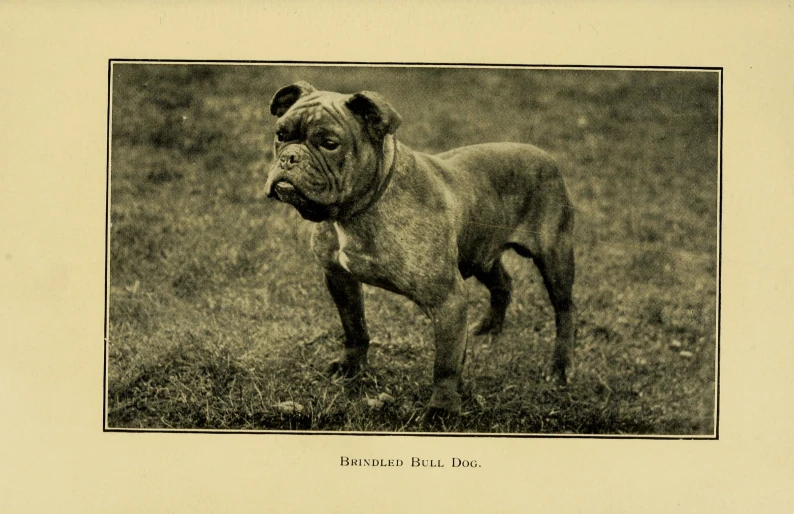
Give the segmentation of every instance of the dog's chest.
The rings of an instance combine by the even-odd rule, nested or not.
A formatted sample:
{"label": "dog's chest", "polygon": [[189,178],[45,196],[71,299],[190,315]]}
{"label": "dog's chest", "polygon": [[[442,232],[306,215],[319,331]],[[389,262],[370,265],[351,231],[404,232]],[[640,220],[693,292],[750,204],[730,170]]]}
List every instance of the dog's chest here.
{"label": "dog's chest", "polygon": [[338,249],[336,253],[336,262],[347,271],[351,273],[350,264],[350,258],[346,252],[351,239],[338,223],[334,222],[334,227],[337,237]]}
{"label": "dog's chest", "polygon": [[337,222],[328,222],[318,225],[315,229],[312,239],[312,248],[315,255],[322,266],[328,269],[341,268],[355,275],[360,279],[364,280],[374,274],[372,250],[360,238],[346,230]]}
{"label": "dog's chest", "polygon": [[312,248],[317,259],[324,268],[332,272],[344,270],[354,276],[358,281],[402,294],[412,290],[415,286],[412,276],[402,264],[399,252],[387,250],[379,240],[362,236],[356,232],[350,231],[335,223],[327,222],[318,225],[313,233]]}

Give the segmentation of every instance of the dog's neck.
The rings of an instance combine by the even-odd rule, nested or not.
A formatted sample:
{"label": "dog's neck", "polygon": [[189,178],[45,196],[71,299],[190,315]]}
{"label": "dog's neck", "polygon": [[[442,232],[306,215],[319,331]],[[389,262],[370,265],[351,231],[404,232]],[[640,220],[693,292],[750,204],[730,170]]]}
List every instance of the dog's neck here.
{"label": "dog's neck", "polygon": [[354,205],[344,219],[349,220],[366,211],[374,205],[383,195],[388,188],[394,174],[394,170],[397,156],[397,142],[394,134],[387,134],[384,139],[381,153],[382,157],[379,161],[377,170],[373,178],[372,185],[368,189],[367,198],[358,205]]}

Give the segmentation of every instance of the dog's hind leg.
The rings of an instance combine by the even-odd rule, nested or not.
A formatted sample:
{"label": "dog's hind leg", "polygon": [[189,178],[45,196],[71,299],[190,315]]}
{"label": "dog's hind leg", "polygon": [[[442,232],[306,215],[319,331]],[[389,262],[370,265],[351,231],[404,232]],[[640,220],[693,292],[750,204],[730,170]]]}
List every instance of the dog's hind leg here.
{"label": "dog's hind leg", "polygon": [[557,209],[544,209],[547,215],[541,218],[533,218],[531,224],[526,224],[518,229],[508,246],[522,256],[533,260],[539,270],[555,312],[556,340],[554,352],[550,369],[546,376],[546,380],[556,380],[565,385],[571,380],[571,353],[575,344],[576,313],[572,297],[572,291],[575,275],[573,244],[573,235],[574,213],[566,198],[564,202],[560,202]]}
{"label": "dog's hind leg", "polygon": [[503,265],[500,258],[497,258],[489,271],[475,272],[474,275],[481,283],[487,287],[490,293],[490,304],[488,312],[479,323],[475,326],[474,333],[477,335],[489,334],[498,335],[502,330],[503,324],[508,306],[510,302],[512,286],[512,280]]}
{"label": "dog's hind leg", "polygon": [[572,298],[572,289],[574,278],[574,263],[573,250],[570,245],[562,245],[535,260],[542,276],[555,312],[556,336],[556,343],[551,368],[546,377],[547,380],[557,380],[564,385],[571,380],[570,355],[575,343],[575,309]]}
{"label": "dog's hind leg", "polygon": [[541,226],[538,240],[539,244],[538,252],[533,257],[542,277],[555,313],[556,343],[550,370],[546,377],[547,380],[557,380],[562,384],[567,384],[571,378],[571,353],[575,344],[575,335],[576,315],[572,295],[575,273],[573,242],[573,208],[566,204],[561,210],[557,219],[547,220],[546,226]]}

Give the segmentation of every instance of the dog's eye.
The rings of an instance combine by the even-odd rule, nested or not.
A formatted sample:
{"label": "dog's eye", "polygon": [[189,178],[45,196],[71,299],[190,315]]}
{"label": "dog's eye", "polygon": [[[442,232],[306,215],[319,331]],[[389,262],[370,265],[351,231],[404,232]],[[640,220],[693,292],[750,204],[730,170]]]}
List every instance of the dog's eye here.
{"label": "dog's eye", "polygon": [[328,150],[334,150],[340,146],[338,142],[334,141],[335,140],[325,139],[321,144],[322,147]]}
{"label": "dog's eye", "polygon": [[282,129],[282,130],[277,131],[276,136],[277,141],[279,142],[283,142],[287,140],[288,136],[287,131]]}

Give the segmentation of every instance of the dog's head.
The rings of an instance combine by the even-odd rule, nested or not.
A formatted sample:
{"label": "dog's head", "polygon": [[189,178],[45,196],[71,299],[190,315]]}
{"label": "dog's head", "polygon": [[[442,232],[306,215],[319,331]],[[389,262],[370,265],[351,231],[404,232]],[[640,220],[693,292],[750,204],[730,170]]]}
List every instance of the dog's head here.
{"label": "dog's head", "polygon": [[349,95],[317,90],[308,83],[300,82],[281,88],[271,100],[270,113],[276,116],[274,162],[270,170],[266,186],[266,194],[294,206],[305,219],[316,221],[343,219],[358,212],[377,197],[391,169],[395,155],[394,134],[401,121],[399,114],[379,94],[365,91]]}

